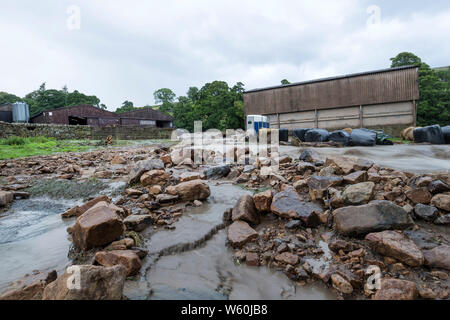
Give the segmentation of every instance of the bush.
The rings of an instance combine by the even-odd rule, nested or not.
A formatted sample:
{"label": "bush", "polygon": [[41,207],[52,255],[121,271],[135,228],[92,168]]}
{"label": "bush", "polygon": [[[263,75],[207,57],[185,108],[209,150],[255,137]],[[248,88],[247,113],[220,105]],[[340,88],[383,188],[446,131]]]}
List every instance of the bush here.
{"label": "bush", "polygon": [[1,140],[0,144],[7,145],[12,145],[10,146],[17,145],[24,145],[26,142],[24,138],[16,136],[12,136],[5,139]]}
{"label": "bush", "polygon": [[28,142],[33,143],[46,143],[51,141],[55,141],[55,138],[50,138],[43,136],[39,136],[37,137],[32,137],[28,138]]}

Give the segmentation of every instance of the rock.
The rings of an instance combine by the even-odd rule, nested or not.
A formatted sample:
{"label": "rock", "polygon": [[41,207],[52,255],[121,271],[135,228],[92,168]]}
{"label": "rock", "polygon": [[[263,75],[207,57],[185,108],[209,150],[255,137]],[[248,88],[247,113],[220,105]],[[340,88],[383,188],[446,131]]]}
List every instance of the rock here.
{"label": "rock", "polygon": [[139,161],[135,164],[130,173],[128,179],[128,184],[130,184],[137,183],[144,172],[145,172],[156,169],[164,169],[164,163],[159,159],[147,159],[149,160],[145,160]]}
{"label": "rock", "polygon": [[303,189],[308,186],[308,184],[306,180],[300,180],[296,181],[293,185],[293,186],[296,190],[298,192],[302,192]]}
{"label": "rock", "polygon": [[331,167],[327,167],[329,166],[325,167],[320,170],[318,175],[321,176],[331,176],[335,174],[335,169]]}
{"label": "rock", "polygon": [[367,173],[366,171],[357,171],[343,177],[345,183],[351,184],[355,184],[360,183],[367,181],[368,178]]}
{"label": "rock", "polygon": [[105,202],[110,203],[110,198],[107,196],[101,196],[84,203],[81,207],[77,206],[68,210],[62,214],[62,218],[65,218],[78,217],[85,213],[88,210],[100,202]]}
{"label": "rock", "polygon": [[341,177],[329,176],[311,176],[307,181],[309,188],[309,192],[310,196],[313,201],[319,200],[324,198],[325,194],[325,193],[329,187],[336,186],[342,183],[343,179]]}
{"label": "rock", "polygon": [[275,256],[275,260],[279,262],[284,264],[288,264],[294,266],[298,264],[299,262],[299,257],[296,255],[288,252],[284,252]]}
{"label": "rock", "polygon": [[14,199],[29,199],[31,195],[30,194],[30,193],[22,191],[14,191],[13,193]]}
{"label": "rock", "polygon": [[306,171],[311,170],[313,172],[316,170],[315,166],[308,162],[303,162],[302,160],[297,166],[297,172],[300,174],[304,174]]}
{"label": "rock", "polygon": [[127,164],[127,160],[125,159],[121,156],[120,155],[116,155],[111,161],[110,163],[113,165],[123,164]]}
{"label": "rock", "polygon": [[381,181],[381,177],[378,173],[374,172],[368,172],[368,181],[370,181],[376,183],[380,182]]}
{"label": "rock", "polygon": [[165,166],[169,166],[173,164],[172,161],[171,155],[169,154],[164,154],[166,155],[161,155],[160,158],[162,162],[163,162]]}
{"label": "rock", "polygon": [[345,294],[350,294],[353,292],[353,288],[351,284],[339,274],[336,273],[331,275],[331,279],[333,284],[333,287],[339,291]]}
{"label": "rock", "polygon": [[131,250],[115,250],[111,251],[100,251],[95,254],[95,261],[101,265],[107,267],[111,267],[117,265],[122,265],[126,268],[127,272],[127,276],[133,276],[137,274],[141,268],[142,264],[140,258]]}
{"label": "rock", "polygon": [[424,188],[412,189],[409,190],[405,192],[405,194],[414,204],[418,204],[418,203],[422,204],[426,204],[430,203],[432,196],[431,194],[425,186]]}
{"label": "rock", "polygon": [[269,212],[273,197],[272,191],[270,189],[266,191],[259,193],[253,196],[253,200],[256,208],[259,212],[264,213]]}
{"label": "rock", "polygon": [[96,170],[93,175],[94,175],[95,178],[102,179],[108,179],[112,178],[113,174],[113,172],[108,170]]}
{"label": "rock", "polygon": [[[124,239],[112,242],[107,248],[107,249],[117,247],[125,247],[127,250],[135,245],[135,243],[134,239],[130,238],[124,238]],[[115,249],[110,249],[113,250]]]}
{"label": "rock", "polygon": [[411,266],[416,267],[421,266],[424,262],[424,257],[421,250],[417,247],[415,243],[404,235],[394,231],[384,231],[379,233],[374,233],[368,234],[365,238],[373,248],[375,250],[384,256],[388,256],[394,258]]}
{"label": "rock", "polygon": [[[110,267],[87,265],[80,265],[78,266],[73,266],[72,273],[67,271],[53,282],[47,285],[43,293],[43,300],[121,300],[123,292],[124,283],[126,278],[127,271],[125,267],[121,265]],[[78,289],[76,281],[71,282],[72,279],[77,280],[77,277],[80,281]],[[80,273],[79,278],[75,275],[77,268]],[[73,287],[68,285],[68,283],[73,283]]]}
{"label": "rock", "polygon": [[201,201],[197,200],[196,199],[193,203],[193,204],[195,207],[199,207],[203,205],[203,203]]}
{"label": "rock", "polygon": [[302,201],[296,191],[292,188],[288,188],[284,191],[280,192],[275,195],[272,201],[271,207],[271,211],[276,214],[284,218],[300,220],[308,227],[314,227],[320,225],[320,215],[324,210],[318,205],[314,203],[306,203]]}
{"label": "rock", "polygon": [[244,167],[242,171],[242,173],[251,173],[256,170],[256,167],[253,165],[248,165],[244,166]]}
{"label": "rock", "polygon": [[329,249],[334,252],[337,253],[341,250],[344,252],[350,252],[355,250],[359,247],[354,244],[353,243],[342,240],[336,240],[329,244]]}
{"label": "rock", "polygon": [[142,191],[135,189],[131,188],[129,188],[125,190],[125,192],[128,196],[133,197],[133,196],[135,197],[140,196],[144,193]]}
{"label": "rock", "polygon": [[0,207],[5,207],[9,205],[9,204],[13,202],[14,198],[14,196],[13,192],[5,191],[1,191],[0,189]]}
{"label": "rock", "polygon": [[302,224],[301,221],[297,220],[292,220],[288,222],[285,226],[286,229],[295,229],[300,228]]}
{"label": "rock", "polygon": [[153,224],[153,219],[151,215],[130,215],[123,221],[125,226],[127,230],[130,230],[138,232],[142,231],[148,227],[149,226]]}
{"label": "rock", "polygon": [[188,181],[201,179],[200,173],[196,172],[184,172],[179,176],[180,182],[184,182]]}
{"label": "rock", "polygon": [[249,266],[255,266],[255,267],[259,266],[259,257],[257,253],[251,252],[247,252],[245,256],[246,264]]}
{"label": "rock", "polygon": [[342,234],[347,235],[363,235],[368,233],[394,229],[401,230],[413,226],[413,221],[407,212],[402,208],[388,201],[372,201],[369,205],[353,206],[336,209],[334,212],[334,219],[337,231]]}
{"label": "rock", "polygon": [[435,207],[425,205],[421,204],[417,204],[414,208],[414,213],[417,218],[427,221],[431,222],[438,216],[439,212]]}
{"label": "rock", "polygon": [[444,182],[440,180],[434,180],[428,185],[428,189],[430,193],[435,194],[449,192],[450,190],[450,186]]}
{"label": "rock", "polygon": [[441,245],[431,250],[424,250],[423,253],[425,260],[425,264],[433,268],[442,268],[448,270],[450,270],[450,246],[446,245]]}
{"label": "rock", "polygon": [[436,299],[436,295],[432,289],[420,289],[419,292],[420,297],[423,299],[427,299],[432,300]]}
{"label": "rock", "polygon": [[25,277],[19,280],[14,282],[5,292],[0,295],[0,300],[42,300],[43,292],[47,284],[51,283],[57,278],[57,274],[55,270],[47,274],[41,273],[40,272],[25,276]]}
{"label": "rock", "polygon": [[434,222],[435,224],[440,225],[446,225],[450,224],[450,214],[444,214],[446,215],[442,215],[437,218]]}
{"label": "rock", "polygon": [[140,181],[143,187],[144,186],[155,185],[159,185],[161,186],[167,183],[170,177],[164,170],[152,170],[142,174],[141,178],[140,176]]}
{"label": "rock", "polygon": [[439,194],[437,195],[436,195],[432,198],[431,203],[434,206],[440,209],[450,212],[450,195],[448,194]]}
{"label": "rock", "polygon": [[324,161],[325,158],[319,154],[316,150],[312,149],[305,149],[300,156],[300,160],[312,163],[315,163],[320,161]]}
{"label": "rock", "polygon": [[292,158],[288,156],[282,156],[277,159],[279,165],[286,164],[288,164],[292,162]]}
{"label": "rock", "polygon": [[374,300],[414,300],[418,298],[418,291],[415,283],[410,281],[400,280],[396,279],[384,278],[381,281],[381,287],[374,296]]}
{"label": "rock", "polygon": [[348,157],[336,156],[332,158],[327,158],[325,162],[325,166],[330,166],[335,169],[337,174],[343,174],[347,175],[354,171],[365,171],[372,167],[373,162],[364,159],[360,159]]}
{"label": "rock", "polygon": [[247,223],[243,221],[235,221],[228,227],[227,234],[228,239],[231,244],[234,248],[240,248],[247,243],[252,241],[258,238],[258,233],[253,229]]}
{"label": "rock", "polygon": [[214,179],[212,178],[218,179],[224,177],[225,177],[229,174],[231,170],[229,165],[220,165],[222,166],[218,166],[212,167],[207,169],[203,172],[207,180],[208,179]]}
{"label": "rock", "polygon": [[175,186],[169,190],[169,188],[166,189],[166,192],[172,194],[174,191],[182,200],[186,201],[203,200],[207,199],[210,195],[210,189],[207,183],[201,180],[191,180],[193,181],[184,182],[179,184]]}
{"label": "rock", "polygon": [[73,241],[78,247],[85,251],[95,247],[99,247],[108,244],[117,239],[121,236],[125,229],[125,227],[122,221],[110,204],[104,202],[100,202],[77,218],[76,222],[72,228],[71,226],[71,233]]}
{"label": "rock", "polygon": [[176,202],[179,198],[179,196],[178,195],[162,194],[158,194],[155,199],[158,203],[163,204],[168,204]]}
{"label": "rock", "polygon": [[153,195],[157,195],[161,193],[162,193],[162,187],[159,185],[154,185],[149,188],[149,194]]}
{"label": "rock", "polygon": [[245,221],[252,224],[259,224],[260,220],[260,216],[256,209],[253,199],[250,195],[243,195],[238,201],[234,207],[232,213],[232,221],[239,221],[237,220]]}
{"label": "rock", "polygon": [[373,182],[363,182],[365,183],[360,183],[353,185],[347,186],[343,192],[342,197],[345,203],[355,205],[367,203],[370,201],[373,195],[373,192],[375,185]]}

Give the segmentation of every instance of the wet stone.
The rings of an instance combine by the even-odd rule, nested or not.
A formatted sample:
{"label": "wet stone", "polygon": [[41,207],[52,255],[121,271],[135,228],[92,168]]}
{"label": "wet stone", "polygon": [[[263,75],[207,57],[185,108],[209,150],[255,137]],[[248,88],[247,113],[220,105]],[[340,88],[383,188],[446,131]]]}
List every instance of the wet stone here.
{"label": "wet stone", "polygon": [[418,291],[415,283],[410,281],[394,279],[383,278],[381,281],[381,289],[377,291],[374,297],[374,300],[413,300],[417,299],[418,295]]}
{"label": "wet stone", "polygon": [[258,233],[253,229],[247,223],[243,221],[236,221],[228,227],[227,233],[228,239],[232,246],[236,248],[240,248],[247,243],[252,241],[258,238]]}
{"label": "wet stone", "polygon": [[448,192],[450,191],[450,186],[442,181],[440,180],[433,180],[428,186],[428,190],[433,194],[443,193]]}
{"label": "wet stone", "polygon": [[260,220],[260,216],[256,209],[253,199],[250,195],[243,195],[238,201],[233,209],[232,214],[232,220],[235,221],[240,220],[245,221],[252,224],[259,224]]}
{"label": "wet stone", "polygon": [[417,204],[414,208],[414,213],[417,218],[427,221],[431,222],[438,216],[439,212],[435,207],[425,205],[421,204]]}

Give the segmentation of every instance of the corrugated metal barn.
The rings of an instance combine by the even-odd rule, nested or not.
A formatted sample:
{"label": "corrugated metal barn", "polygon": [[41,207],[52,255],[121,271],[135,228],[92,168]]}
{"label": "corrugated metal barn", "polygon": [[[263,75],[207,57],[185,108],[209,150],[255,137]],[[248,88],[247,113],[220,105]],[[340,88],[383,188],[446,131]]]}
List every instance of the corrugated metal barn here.
{"label": "corrugated metal barn", "polygon": [[90,105],[80,105],[65,108],[61,108],[45,111],[30,119],[32,123],[62,124],[69,125],[109,126],[117,125],[118,126],[142,126],[165,127],[171,127],[173,122],[173,118],[159,111],[151,109],[147,112],[135,113],[134,112],[145,110],[145,109],[119,114],[114,113],[109,111],[100,109]]}
{"label": "corrugated metal barn", "polygon": [[418,66],[409,66],[382,70],[303,82],[280,86],[251,90],[244,93],[245,115],[268,115],[272,128],[322,128],[330,130],[346,128],[391,128],[390,132],[400,130],[405,127],[416,125],[416,102],[419,98],[418,77]]}

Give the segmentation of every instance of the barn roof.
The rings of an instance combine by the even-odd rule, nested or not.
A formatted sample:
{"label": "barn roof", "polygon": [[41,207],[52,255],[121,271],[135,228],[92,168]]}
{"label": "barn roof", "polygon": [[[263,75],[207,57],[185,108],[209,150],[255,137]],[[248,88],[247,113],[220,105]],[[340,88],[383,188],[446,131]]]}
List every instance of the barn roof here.
{"label": "barn roof", "polygon": [[412,65],[406,66],[391,68],[383,69],[372,71],[357,73],[332,77],[322,78],[311,80],[300,82],[293,83],[285,85],[281,85],[258,88],[246,91],[243,93],[250,93],[255,92],[275,89],[292,87],[301,85],[312,84],[322,82],[337,80],[356,77],[375,74],[382,73],[390,72],[407,69],[415,68],[419,67],[416,65]]}
{"label": "barn roof", "polygon": [[149,107],[144,107],[146,108],[142,108],[135,110],[126,112],[118,114],[119,117],[124,118],[130,118],[149,119],[163,121],[173,121],[173,117],[162,112],[158,110],[153,109]]}

